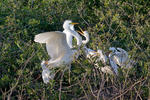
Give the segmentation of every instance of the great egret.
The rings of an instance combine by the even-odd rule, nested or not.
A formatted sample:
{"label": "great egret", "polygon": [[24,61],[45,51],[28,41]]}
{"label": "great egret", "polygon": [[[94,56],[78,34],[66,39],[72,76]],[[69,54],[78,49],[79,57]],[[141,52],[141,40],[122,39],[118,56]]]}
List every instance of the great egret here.
{"label": "great egret", "polygon": [[87,58],[89,58],[93,57],[97,55],[96,51],[86,47],[86,45],[89,41],[90,40],[89,37],[89,33],[87,31],[83,31],[79,26],[80,31],[77,31],[86,38],[84,39],[86,40],[82,40],[83,45],[84,43],[84,48],[83,46],[85,54]]}
{"label": "great egret", "polygon": [[77,41],[77,45],[80,46],[82,43],[82,39],[79,34],[75,31],[74,26],[76,24],[80,24],[78,23],[74,23],[70,20],[66,20],[63,25],[64,31],[62,32],[66,34],[66,39],[68,44],[70,48],[73,48],[72,43],[72,37],[74,36],[75,37]]}
{"label": "great egret", "polygon": [[[98,68],[104,73],[114,74],[113,73],[113,72],[110,66],[106,65],[106,63],[108,59],[108,58],[103,51],[99,49],[96,51],[86,47],[86,45],[89,41],[89,33],[87,31],[83,31],[79,26],[80,30],[81,31],[77,31],[85,37],[85,40],[82,41],[83,44],[85,44],[84,47],[85,53],[87,58],[96,57],[97,56],[98,57],[94,65]],[[106,66],[102,67],[99,67],[98,62],[100,61]]]}
{"label": "great egret", "polygon": [[102,50],[98,49],[97,52],[97,54],[99,58],[98,57],[97,61],[101,61],[102,63],[106,65],[106,63],[108,59],[104,52]]}
{"label": "great egret", "polygon": [[[78,54],[78,50],[71,49],[68,44],[69,42],[67,44],[67,40],[66,36],[69,34],[73,35],[77,40],[77,44],[80,46],[82,43],[82,39],[79,34],[75,31],[73,29],[74,25],[78,23],[72,23],[72,21],[68,20],[66,20],[63,25],[64,31],[64,32],[56,31],[50,32],[41,33],[35,36],[34,41],[40,43],[46,43],[46,47],[48,54],[51,58],[49,61],[43,61],[41,64],[41,65],[43,69],[42,75],[43,79],[43,80],[46,84],[50,79],[49,77],[50,73],[50,70],[48,69],[62,66],[66,65],[65,66],[67,65],[70,70],[71,64],[71,63],[74,59],[78,58],[79,52]],[[63,33],[66,32],[69,32],[67,33]]]}
{"label": "great egret", "polygon": [[46,45],[47,51],[49,55],[51,58],[48,62],[48,66],[49,64],[50,68],[58,66],[67,65],[71,64],[72,60],[73,62],[74,56],[75,56],[76,59],[78,57],[76,56],[74,55],[77,54],[78,53],[77,50],[72,50],[68,45],[66,41],[66,35],[64,33],[56,31],[53,32],[47,32],[36,35],[34,41],[40,43],[46,43]]}
{"label": "great egret", "polygon": [[89,41],[90,40],[89,37],[89,33],[87,31],[83,31],[79,26],[80,30],[81,31],[77,31],[85,37],[85,40],[82,40],[83,45],[84,43],[84,48],[87,59],[88,58],[97,56],[98,58],[96,61],[96,62],[101,61],[102,61],[103,64],[106,64],[107,60],[107,56],[104,54],[102,50],[98,49],[96,53],[96,51],[86,47],[86,45]]}

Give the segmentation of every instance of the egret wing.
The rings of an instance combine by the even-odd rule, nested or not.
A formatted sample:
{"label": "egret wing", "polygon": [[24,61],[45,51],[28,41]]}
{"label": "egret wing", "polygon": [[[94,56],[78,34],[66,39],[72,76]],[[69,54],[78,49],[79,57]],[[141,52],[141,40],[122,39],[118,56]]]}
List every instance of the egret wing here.
{"label": "egret wing", "polygon": [[48,53],[51,57],[51,59],[56,59],[61,56],[62,56],[67,53],[70,53],[71,51],[71,50],[68,45],[66,39],[66,35],[64,33],[57,31],[53,31],[55,32],[47,32],[39,34],[35,36],[35,40],[33,41],[41,43],[46,43],[46,48]]}

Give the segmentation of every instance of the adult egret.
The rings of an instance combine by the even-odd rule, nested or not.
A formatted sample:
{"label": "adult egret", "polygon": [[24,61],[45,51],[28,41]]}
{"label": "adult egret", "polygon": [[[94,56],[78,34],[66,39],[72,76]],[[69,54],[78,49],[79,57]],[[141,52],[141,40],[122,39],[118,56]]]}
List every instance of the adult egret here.
{"label": "adult egret", "polygon": [[80,46],[82,43],[82,39],[79,34],[75,31],[73,29],[74,25],[78,23],[72,23],[72,21],[68,20],[66,20],[63,25],[64,30],[65,31],[63,32],[62,32],[58,31],[49,32],[41,33],[35,36],[34,41],[40,43],[46,43],[46,47],[48,54],[51,58],[49,61],[43,61],[41,64],[41,65],[43,69],[42,75],[43,79],[43,82],[44,80],[46,84],[50,78],[49,77],[51,76],[47,76],[50,74],[50,70],[48,68],[47,70],[47,65],[50,68],[60,67],[61,66],[68,65],[69,70],[71,66],[71,62],[78,57],[79,54],[77,50],[74,50],[70,48],[68,44],[69,42],[67,44],[67,37],[66,39],[67,34],[65,33],[64,32],[67,32],[70,34],[72,34],[77,40],[78,45]]}
{"label": "adult egret", "polygon": [[41,33],[35,36],[35,37],[34,41],[40,43],[46,43],[46,48],[48,53],[51,58],[48,62],[47,62],[50,68],[57,67],[64,65],[70,65],[74,58],[74,57],[77,58],[78,51],[76,50],[72,50],[68,45],[66,39],[66,35],[64,33],[56,31],[52,32],[49,32]]}
{"label": "adult egret", "polygon": [[66,34],[66,39],[68,44],[70,48],[73,48],[72,43],[72,37],[74,36],[75,37],[77,41],[77,45],[80,46],[82,43],[82,39],[79,34],[75,31],[74,26],[76,24],[80,24],[78,23],[74,23],[70,20],[66,20],[63,25],[64,31],[62,32]]}

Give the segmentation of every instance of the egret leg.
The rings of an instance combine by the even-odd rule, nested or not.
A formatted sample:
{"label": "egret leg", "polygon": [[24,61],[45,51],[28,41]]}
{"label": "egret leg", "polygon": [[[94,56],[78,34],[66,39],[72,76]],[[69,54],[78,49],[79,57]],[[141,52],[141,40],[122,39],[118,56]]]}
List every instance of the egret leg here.
{"label": "egret leg", "polygon": [[71,82],[70,78],[71,70],[71,64],[69,64],[69,85]]}

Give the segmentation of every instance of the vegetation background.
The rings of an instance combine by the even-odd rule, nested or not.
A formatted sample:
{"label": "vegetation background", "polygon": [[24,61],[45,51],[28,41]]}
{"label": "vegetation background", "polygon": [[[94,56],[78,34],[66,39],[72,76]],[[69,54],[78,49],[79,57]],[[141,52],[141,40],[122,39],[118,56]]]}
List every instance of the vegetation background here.
{"label": "vegetation background", "polygon": [[[60,99],[65,100],[104,100],[109,100],[113,99],[120,100],[146,100],[150,99],[150,26],[150,4],[149,0],[0,0],[0,99],[22,100],[36,100],[40,99],[45,100],[56,100]],[[130,58],[136,62],[136,64],[130,71],[119,69],[119,76],[116,77],[101,73],[100,70],[95,67],[92,61],[85,59],[84,55],[81,55],[77,61],[72,64],[71,75],[71,83],[68,82],[68,72],[66,72],[62,78],[62,71],[58,72],[54,80],[53,80],[47,85],[43,83],[41,76],[42,69],[40,65],[41,61],[49,58],[46,52],[45,47],[33,41],[35,35],[42,32],[59,30],[63,31],[62,25],[65,19],[70,19],[74,22],[79,22],[82,28],[90,33],[90,41],[87,46],[95,50],[99,48],[107,52],[110,46],[120,47],[128,51]],[[104,65],[100,64],[101,68]]]}

